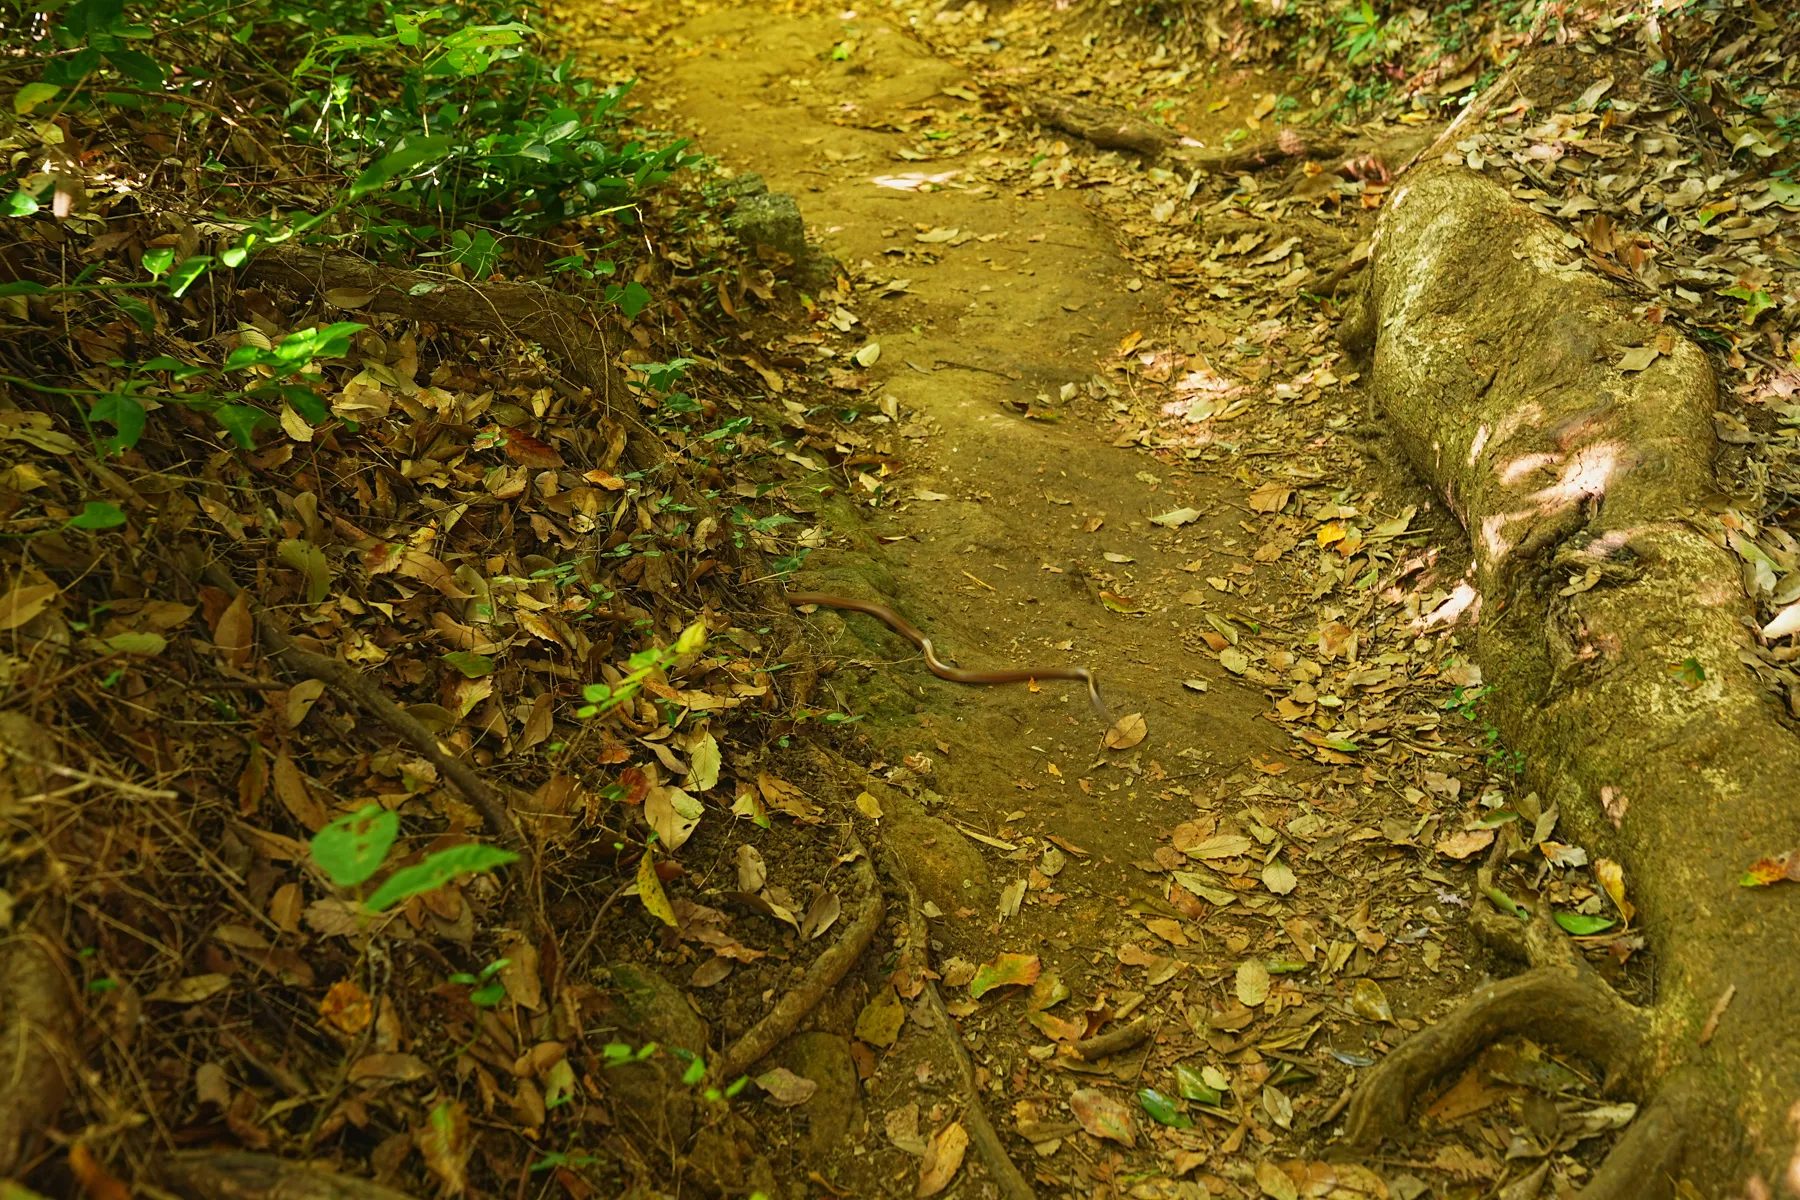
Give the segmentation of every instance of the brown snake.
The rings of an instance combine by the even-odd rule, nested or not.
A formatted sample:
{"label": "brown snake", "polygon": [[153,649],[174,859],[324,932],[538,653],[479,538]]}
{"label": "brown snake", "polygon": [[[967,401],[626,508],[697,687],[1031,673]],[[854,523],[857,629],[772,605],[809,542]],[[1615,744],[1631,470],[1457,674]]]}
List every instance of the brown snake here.
{"label": "brown snake", "polygon": [[949,681],[970,684],[1003,684],[1049,679],[1073,680],[1086,685],[1090,701],[1099,715],[1110,724],[1113,718],[1102,700],[1094,674],[1085,667],[1008,668],[993,670],[969,670],[950,666],[937,659],[931,640],[923,632],[885,605],[826,593],[794,592],[785,594],[786,601],[793,606],[814,605],[861,612],[878,618],[919,648],[930,671],[938,677]]}

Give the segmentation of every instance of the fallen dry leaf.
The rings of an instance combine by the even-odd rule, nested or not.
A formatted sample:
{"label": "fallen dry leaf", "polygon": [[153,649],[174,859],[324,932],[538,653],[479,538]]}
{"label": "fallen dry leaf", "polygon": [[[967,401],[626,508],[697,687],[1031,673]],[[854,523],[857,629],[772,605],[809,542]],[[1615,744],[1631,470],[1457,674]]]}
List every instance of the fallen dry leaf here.
{"label": "fallen dry leaf", "polygon": [[1131,713],[1119,718],[1105,736],[1105,744],[1108,749],[1117,750],[1128,749],[1141,743],[1147,735],[1147,722],[1141,713]]}
{"label": "fallen dry leaf", "polygon": [[1077,1120],[1086,1131],[1095,1137],[1119,1142],[1129,1147],[1135,1146],[1135,1125],[1130,1109],[1119,1099],[1107,1092],[1096,1089],[1082,1089],[1071,1094],[1069,1101],[1070,1107]]}
{"label": "fallen dry leaf", "polygon": [[961,1123],[953,1121],[936,1134],[927,1146],[921,1166],[916,1196],[922,1198],[935,1195],[947,1186],[960,1167],[968,1144],[968,1136]]}

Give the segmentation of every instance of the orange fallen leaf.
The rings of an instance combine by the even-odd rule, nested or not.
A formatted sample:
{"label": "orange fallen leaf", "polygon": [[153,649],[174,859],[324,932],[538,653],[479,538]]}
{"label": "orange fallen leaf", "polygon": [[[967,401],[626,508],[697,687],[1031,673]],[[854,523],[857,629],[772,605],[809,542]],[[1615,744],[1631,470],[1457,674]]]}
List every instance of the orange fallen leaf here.
{"label": "orange fallen leaf", "polygon": [[968,1136],[961,1123],[953,1121],[937,1133],[927,1145],[921,1168],[916,1196],[920,1198],[930,1197],[942,1191],[956,1174],[963,1160],[968,1143]]}
{"label": "orange fallen leaf", "polygon": [[1147,722],[1141,713],[1131,713],[1120,718],[1106,734],[1105,744],[1108,749],[1119,750],[1130,748],[1142,742],[1147,735]]}

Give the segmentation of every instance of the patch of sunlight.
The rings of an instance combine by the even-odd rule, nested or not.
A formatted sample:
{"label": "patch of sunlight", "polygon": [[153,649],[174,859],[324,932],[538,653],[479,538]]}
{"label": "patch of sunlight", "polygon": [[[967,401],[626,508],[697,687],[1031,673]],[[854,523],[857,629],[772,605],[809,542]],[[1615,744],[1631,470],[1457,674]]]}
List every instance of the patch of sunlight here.
{"label": "patch of sunlight", "polygon": [[960,175],[962,171],[952,171],[930,174],[923,172],[908,172],[895,175],[885,175],[873,177],[872,182],[877,186],[895,190],[910,191],[928,190],[934,186],[944,186]]}
{"label": "patch of sunlight", "polygon": [[1605,442],[1582,447],[1565,467],[1561,477],[1556,483],[1531,495],[1528,499],[1537,506],[1539,512],[1547,514],[1559,512],[1587,498],[1604,496],[1611,477],[1619,463],[1620,449],[1617,443]]}
{"label": "patch of sunlight", "polygon": [[1527,402],[1510,411],[1497,422],[1492,440],[1497,444],[1503,444],[1509,440],[1523,427],[1540,423],[1544,415],[1541,405],[1535,402]]}
{"label": "patch of sunlight", "polygon": [[1487,444],[1490,434],[1489,426],[1483,424],[1479,429],[1472,443],[1468,454],[1467,465],[1473,467],[1477,461],[1481,452]]}
{"label": "patch of sunlight", "polygon": [[1553,466],[1562,461],[1562,454],[1542,452],[1520,456],[1499,469],[1500,480],[1504,485],[1511,486],[1515,484],[1524,476],[1539,469]]}
{"label": "patch of sunlight", "polygon": [[1429,613],[1422,616],[1415,623],[1417,632],[1422,632],[1441,624],[1455,626],[1467,612],[1471,623],[1478,618],[1480,610],[1480,594],[1474,586],[1466,582],[1457,585],[1452,594]]}

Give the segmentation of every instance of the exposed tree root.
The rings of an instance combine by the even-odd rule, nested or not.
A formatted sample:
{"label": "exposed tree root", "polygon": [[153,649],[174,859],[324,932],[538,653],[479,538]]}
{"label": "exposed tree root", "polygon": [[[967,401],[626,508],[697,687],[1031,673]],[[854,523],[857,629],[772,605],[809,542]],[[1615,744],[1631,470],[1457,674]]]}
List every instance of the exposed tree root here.
{"label": "exposed tree root", "polygon": [[[1628,1006],[1593,974],[1542,912],[1531,924],[1479,910],[1472,924],[1481,938],[1531,965],[1523,976],[1482,987],[1465,1008],[1403,1043],[1366,1077],[1349,1109],[1348,1133],[1365,1146],[1399,1130],[1418,1089],[1492,1038],[1522,1031],[1600,1062],[1611,1085],[1644,1105],[1582,1195],[1587,1200],[1664,1197],[1679,1179],[1696,1195],[1774,1195],[1777,1180],[1800,1178],[1792,1125],[1800,1118],[1800,991],[1793,983],[1800,927],[1775,889],[1740,888],[1737,877],[1754,858],[1793,846],[1800,742],[1744,662],[1748,648],[1740,569],[1724,527],[1700,505],[1715,488],[1711,412],[1718,400],[1706,356],[1566,253],[1562,231],[1477,174],[1430,164],[1407,173],[1389,197],[1360,292],[1347,306],[1341,337],[1366,363],[1370,398],[1398,444],[1469,530],[1475,562],[1459,588],[1475,630],[1494,718],[1570,836],[1618,863],[1658,962],[1654,1007]],[[1629,348],[1655,346],[1659,354],[1647,370],[1627,367]]]}
{"label": "exposed tree root", "polygon": [[[1035,1190],[1011,1158],[980,1099],[972,1063],[931,977],[923,977],[923,999],[932,1015],[932,1028],[937,1031],[956,1065],[963,1087],[965,1104],[963,1116],[965,1127],[986,1169],[998,1185],[1002,1200],[1035,1200]],[[928,919],[903,861],[891,851],[884,851],[883,866],[907,897],[909,915],[902,962],[921,972],[929,963]]]}
{"label": "exposed tree root", "polygon": [[1054,128],[1088,140],[1101,149],[1118,149],[1153,157],[1173,147],[1177,140],[1173,133],[1125,110],[1102,104],[1058,96],[1043,92],[1020,92],[1019,98],[1039,121]]}
{"label": "exposed tree root", "polygon": [[[529,882],[529,894],[538,897],[541,886],[534,852],[519,829],[507,801],[464,761],[444,752],[436,736],[348,664],[303,648],[265,613],[254,613],[257,630],[272,653],[286,664],[322,682],[383,723],[436,768],[482,816],[490,831],[505,847],[520,855],[520,875]],[[527,890],[522,888],[515,916],[530,920],[535,928],[542,928],[542,901],[527,905],[523,898]],[[207,570],[206,579],[234,596],[239,589],[221,568],[213,567]]]}
{"label": "exposed tree root", "polygon": [[408,1200],[407,1194],[362,1179],[315,1169],[270,1155],[248,1153],[197,1153],[172,1156],[156,1164],[156,1176],[161,1186],[175,1195],[193,1200]]}
{"label": "exposed tree root", "polygon": [[540,344],[563,361],[574,379],[605,401],[610,400],[618,374],[607,351],[604,333],[577,298],[534,283],[465,282],[446,272],[410,271],[371,263],[355,257],[296,249],[273,249],[260,252],[240,272],[243,282],[254,285],[272,285],[309,295],[365,293],[368,311],[492,332],[508,332]]}
{"label": "exposed tree root", "polygon": [[49,1128],[68,1091],[68,1081],[78,1064],[71,982],[51,941],[31,933],[21,933],[0,942],[0,1095],[0,1177],[18,1174],[31,1150],[33,1139]]}
{"label": "exposed tree root", "polygon": [[[33,1140],[47,1130],[63,1101],[80,1058],[76,1045],[75,989],[54,942],[23,926],[0,943],[0,1179],[18,1174],[33,1147]],[[0,814],[8,814],[54,788],[50,734],[22,713],[0,712]]]}
{"label": "exposed tree root", "polygon": [[1461,1064],[1492,1041],[1522,1033],[1597,1063],[1606,1071],[1608,1090],[1641,1076],[1643,1056],[1650,1037],[1649,1014],[1623,1001],[1572,949],[1544,913],[1539,915],[1527,933],[1528,953],[1533,965],[1526,973],[1478,987],[1460,1009],[1402,1043],[1369,1072],[1350,1102],[1344,1137],[1353,1145],[1368,1149],[1404,1128],[1413,1099],[1434,1079]]}
{"label": "exposed tree root", "polygon": [[1292,131],[1286,131],[1280,136],[1253,144],[1222,151],[1204,151],[1184,148],[1172,151],[1170,155],[1186,168],[1210,174],[1238,174],[1257,171],[1287,163],[1331,158],[1339,153],[1342,144],[1335,141],[1315,141],[1307,139]]}
{"label": "exposed tree root", "polygon": [[865,952],[886,913],[884,900],[866,849],[853,840],[852,844],[857,851],[856,874],[865,894],[856,917],[833,944],[815,960],[798,986],[782,996],[773,1009],[740,1037],[725,1052],[719,1064],[717,1077],[729,1082],[772,1051],[791,1034]]}

